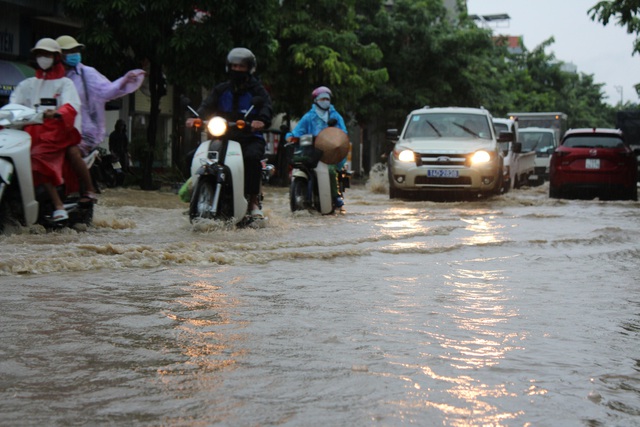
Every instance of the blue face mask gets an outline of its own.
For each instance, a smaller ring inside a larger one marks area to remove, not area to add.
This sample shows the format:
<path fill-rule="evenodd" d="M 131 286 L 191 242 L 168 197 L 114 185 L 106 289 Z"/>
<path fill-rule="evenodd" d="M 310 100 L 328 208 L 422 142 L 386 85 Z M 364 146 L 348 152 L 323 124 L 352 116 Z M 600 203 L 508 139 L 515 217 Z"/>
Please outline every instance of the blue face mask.
<path fill-rule="evenodd" d="M 70 65 L 68 66 L 74 67 L 78 65 L 81 61 L 81 54 L 79 53 L 70 53 L 72 54 L 67 54 L 64 59 L 65 64 Z"/>
<path fill-rule="evenodd" d="M 322 109 L 326 111 L 327 110 L 329 110 L 331 103 L 331 101 L 327 99 L 322 99 L 316 102 L 316 104 Z"/>

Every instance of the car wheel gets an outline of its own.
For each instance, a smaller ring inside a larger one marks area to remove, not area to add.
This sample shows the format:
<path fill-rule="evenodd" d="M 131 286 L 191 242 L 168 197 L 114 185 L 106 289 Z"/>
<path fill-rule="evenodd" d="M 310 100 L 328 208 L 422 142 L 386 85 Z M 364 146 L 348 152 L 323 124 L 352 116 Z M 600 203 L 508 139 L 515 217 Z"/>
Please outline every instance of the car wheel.
<path fill-rule="evenodd" d="M 560 198 L 561 196 L 561 194 L 560 189 L 556 186 L 550 184 L 549 187 L 549 197 L 552 198 Z"/>
<path fill-rule="evenodd" d="M 503 190 L 504 182 L 504 176 L 501 174 L 499 174 L 498 182 L 497 183 L 493 193 L 495 194 L 493 195 L 498 195 L 502 194 Z"/>
<path fill-rule="evenodd" d="M 636 201 L 638 200 L 638 191 L 637 186 L 633 186 L 633 187 L 625 192 L 624 199 Z"/>
<path fill-rule="evenodd" d="M 400 190 L 395 188 L 391 183 L 389 186 L 389 198 L 392 199 L 393 199 L 401 197 L 400 192 Z"/>
<path fill-rule="evenodd" d="M 398 189 L 394 187 L 394 185 L 392 181 L 392 176 L 390 163 L 388 163 L 387 170 L 388 181 L 389 187 L 389 198 L 392 199 L 399 198 L 401 195 L 401 190 Z"/>

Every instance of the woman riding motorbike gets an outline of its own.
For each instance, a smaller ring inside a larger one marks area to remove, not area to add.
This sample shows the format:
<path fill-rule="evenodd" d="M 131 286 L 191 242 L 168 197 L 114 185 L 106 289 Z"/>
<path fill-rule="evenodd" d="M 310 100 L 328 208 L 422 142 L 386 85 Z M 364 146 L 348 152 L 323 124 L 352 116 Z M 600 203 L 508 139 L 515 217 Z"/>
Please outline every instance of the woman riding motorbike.
<path fill-rule="evenodd" d="M 313 104 L 311 108 L 301 119 L 292 132 L 288 133 L 286 138 L 289 143 L 293 137 L 299 137 L 306 134 L 312 134 L 315 138 L 323 129 L 327 128 L 332 120 L 336 122 L 335 126 L 347 133 L 344 119 L 331 103 L 332 92 L 327 86 L 320 86 L 312 91 Z M 334 165 L 329 165 L 330 178 L 332 198 L 334 206 L 342 212 L 345 212 L 343 195 L 339 189 L 337 171 L 343 169 L 347 161 L 346 157 Z"/>

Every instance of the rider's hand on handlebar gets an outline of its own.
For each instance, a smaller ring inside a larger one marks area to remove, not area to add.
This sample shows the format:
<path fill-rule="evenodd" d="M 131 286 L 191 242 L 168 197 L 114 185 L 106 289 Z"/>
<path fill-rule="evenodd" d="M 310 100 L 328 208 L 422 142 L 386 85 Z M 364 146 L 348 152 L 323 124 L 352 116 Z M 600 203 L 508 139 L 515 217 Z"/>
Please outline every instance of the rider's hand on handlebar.
<path fill-rule="evenodd" d="M 52 109 L 48 109 L 43 112 L 43 118 L 48 119 L 56 118 L 57 113 L 56 110 Z"/>
<path fill-rule="evenodd" d="M 258 131 L 263 129 L 264 127 L 264 122 L 257 120 L 255 120 L 251 122 L 251 127 L 252 131 Z"/>

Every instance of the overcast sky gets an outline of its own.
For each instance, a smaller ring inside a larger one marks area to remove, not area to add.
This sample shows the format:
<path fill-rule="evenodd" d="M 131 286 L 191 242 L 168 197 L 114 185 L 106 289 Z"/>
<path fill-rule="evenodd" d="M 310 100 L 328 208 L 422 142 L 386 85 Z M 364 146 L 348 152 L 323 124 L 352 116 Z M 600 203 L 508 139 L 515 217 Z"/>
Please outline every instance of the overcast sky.
<path fill-rule="evenodd" d="M 469 14 L 485 15 L 507 13 L 511 19 L 507 22 L 491 26 L 495 34 L 523 36 L 524 45 L 530 51 L 553 35 L 555 41 L 545 52 L 554 54 L 557 59 L 577 66 L 578 72 L 593 75 L 595 83 L 602 83 L 607 103 L 614 105 L 621 100 L 620 86 L 624 102 L 640 102 L 633 86 L 640 82 L 640 54 L 632 55 L 634 36 L 626 33 L 625 29 L 614 22 L 609 22 L 606 26 L 591 20 L 587 12 L 599 0 L 466 0 Z"/>

